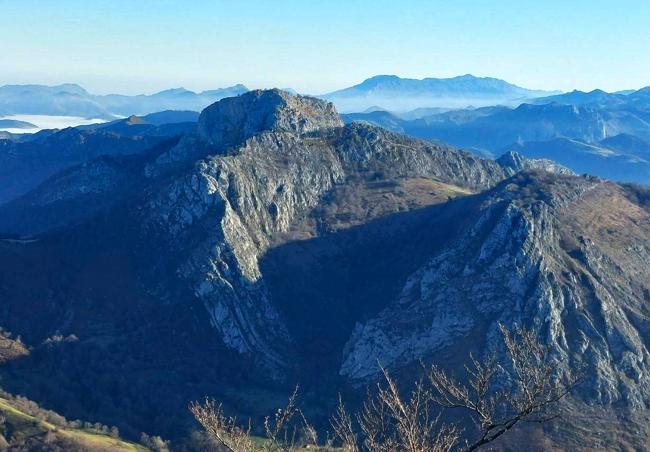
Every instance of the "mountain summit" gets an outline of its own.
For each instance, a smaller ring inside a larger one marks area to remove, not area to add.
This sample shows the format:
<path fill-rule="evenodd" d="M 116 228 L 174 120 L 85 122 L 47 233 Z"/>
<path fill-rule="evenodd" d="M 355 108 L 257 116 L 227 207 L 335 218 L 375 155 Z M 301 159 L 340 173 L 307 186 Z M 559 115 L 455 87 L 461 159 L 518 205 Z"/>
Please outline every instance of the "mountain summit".
<path fill-rule="evenodd" d="M 227 98 L 220 102 L 214 104 L 204 110 L 199 118 L 198 131 L 200 136 L 211 144 L 223 147 L 240 143 L 250 137 L 263 131 L 281 131 L 302 134 L 324 128 L 342 127 L 343 123 L 331 104 L 323 101 L 308 97 L 292 95 L 284 91 L 275 89 L 264 91 L 252 91 L 237 97 Z"/>

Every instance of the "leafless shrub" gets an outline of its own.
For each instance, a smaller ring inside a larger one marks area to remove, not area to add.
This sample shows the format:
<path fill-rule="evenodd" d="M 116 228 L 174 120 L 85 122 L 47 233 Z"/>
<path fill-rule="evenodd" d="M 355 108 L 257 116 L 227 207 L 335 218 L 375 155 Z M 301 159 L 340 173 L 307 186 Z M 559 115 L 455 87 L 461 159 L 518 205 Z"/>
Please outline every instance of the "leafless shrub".
<path fill-rule="evenodd" d="M 339 394 L 339 403 L 336 411 L 331 420 L 331 425 L 334 431 L 335 436 L 341 441 L 342 449 L 346 452 L 359 452 L 358 442 L 358 438 L 354 428 L 353 422 L 345 407 L 342 397 Z"/>
<path fill-rule="evenodd" d="M 140 443 L 144 446 L 156 452 L 169 452 L 169 442 L 165 441 L 159 436 L 151 436 L 145 433 L 141 433 L 140 439 Z"/>
<path fill-rule="evenodd" d="M 234 452 L 252 451 L 256 449 L 250 434 L 250 426 L 245 429 L 241 428 L 237 423 L 236 418 L 225 416 L 220 405 L 216 405 L 215 401 L 206 398 L 203 404 L 193 402 L 190 406 L 190 410 L 196 419 L 210 436 L 222 446 L 228 450 Z"/>
<path fill-rule="evenodd" d="M 522 422 L 547 422 L 557 417 L 557 403 L 568 394 L 579 381 L 578 374 L 566 370 L 551 355 L 551 348 L 540 344 L 535 333 L 519 328 L 509 329 L 501 326 L 507 359 L 500 364 L 493 355 L 481 361 L 471 356 L 463 380 L 457 380 L 435 365 L 430 367 L 424 380 L 418 381 L 406 397 L 402 395 L 394 379 L 383 369 L 383 382 L 377 385 L 375 395 L 369 394 L 360 412 L 353 416 L 348 413 L 341 397 L 336 411 L 330 421 L 336 439 L 345 452 L 447 452 L 453 450 L 473 451 L 495 440 Z M 235 418 L 225 416 L 220 406 L 207 398 L 204 403 L 192 403 L 189 408 L 210 437 L 227 450 L 234 452 L 284 452 L 318 444 L 318 433 L 297 406 L 298 387 L 283 408 L 264 420 L 265 439 L 256 442 L 251 438 L 250 421 L 248 428 L 241 428 Z M 461 409 L 470 416 L 477 427 L 473 435 L 464 434 L 459 423 L 450 425 L 440 422 L 441 409 Z"/>
<path fill-rule="evenodd" d="M 239 427 L 236 418 L 225 416 L 220 406 L 216 405 L 214 401 L 207 399 L 201 404 L 195 402 L 190 405 L 190 409 L 196 419 L 200 423 L 211 438 L 229 451 L 238 452 L 283 452 L 305 447 L 317 446 L 318 442 L 317 430 L 308 422 L 304 414 L 297 406 L 298 388 L 296 386 L 285 407 L 277 410 L 274 415 L 265 417 L 263 425 L 265 437 L 258 442 L 254 441 L 251 435 L 251 425 L 250 420 L 246 429 Z"/>
<path fill-rule="evenodd" d="M 559 363 L 551 357 L 551 349 L 541 344 L 533 332 L 516 327 L 511 331 L 500 325 L 508 360 L 500 366 L 493 356 L 481 362 L 471 356 L 471 365 L 465 366 L 468 384 L 462 383 L 447 374 L 437 366 L 432 366 L 428 374 L 433 400 L 442 407 L 462 409 L 469 413 L 477 427 L 478 434 L 475 438 L 466 440 L 465 450 L 472 451 L 495 440 L 522 422 L 547 422 L 557 417 L 557 404 L 578 384 L 580 373 L 562 370 Z"/>
<path fill-rule="evenodd" d="M 298 390 L 297 386 L 291 395 L 285 408 L 283 409 L 278 409 L 272 419 L 268 415 L 264 420 L 264 429 L 268 444 L 263 449 L 269 451 L 280 451 L 285 450 L 285 445 L 291 444 L 295 444 L 296 438 L 296 429 L 292 431 L 288 428 L 292 419 L 298 412 L 296 405 Z"/>
<path fill-rule="evenodd" d="M 356 419 L 363 439 L 358 442 L 351 418 L 340 400 L 338 409 L 331 422 L 332 426 L 344 449 L 351 452 L 367 451 L 388 452 L 445 452 L 451 450 L 458 440 L 458 433 L 455 427 L 440 425 L 438 417 L 433 414 L 430 395 L 422 382 L 418 382 L 408 398 L 402 397 L 395 382 L 386 370 L 383 371 L 385 383 L 378 385 L 377 396 L 369 396 Z"/>

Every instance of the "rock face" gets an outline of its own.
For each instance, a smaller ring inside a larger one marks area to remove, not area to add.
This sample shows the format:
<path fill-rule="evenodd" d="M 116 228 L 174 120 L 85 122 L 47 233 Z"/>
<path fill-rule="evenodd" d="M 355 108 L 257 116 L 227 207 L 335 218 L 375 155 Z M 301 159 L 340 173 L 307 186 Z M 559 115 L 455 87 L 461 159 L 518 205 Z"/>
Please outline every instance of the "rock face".
<path fill-rule="evenodd" d="M 341 374 L 359 382 L 377 374 L 377 363 L 394 368 L 422 359 L 448 355 L 462 343 L 479 353 L 498 349 L 498 323 L 526 325 L 536 329 L 563 362 L 572 367 L 588 365 L 590 377 L 579 393 L 587 400 L 607 404 L 622 402 L 634 408 L 646 408 L 649 401 L 647 366 L 648 305 L 647 301 L 649 274 L 641 263 L 648 258 L 650 225 L 649 212 L 633 202 L 621 187 L 601 180 L 532 173 L 509 179 L 481 197 L 472 210 L 472 218 L 457 238 L 432 256 L 429 262 L 409 276 L 400 294 L 391 305 L 371 320 L 358 324 L 347 346 Z"/>
<path fill-rule="evenodd" d="M 545 159 L 529 159 L 514 151 L 508 151 L 496 160 L 503 166 L 510 168 L 515 172 L 519 172 L 529 170 L 539 170 L 557 174 L 570 175 L 575 175 L 575 173 L 569 169 L 551 160 Z"/>
<path fill-rule="evenodd" d="M 367 126 L 352 125 L 345 128 L 331 104 L 316 99 L 291 95 L 278 90 L 251 92 L 236 98 L 226 99 L 206 109 L 200 116 L 197 136 L 188 137 L 168 153 L 173 157 L 158 163 L 196 158 L 195 150 L 202 149 L 211 154 L 148 201 L 146 223 L 148 228 L 165 231 L 172 243 L 187 249 L 187 235 L 198 227 L 210 227 L 213 231 L 204 242 L 193 244 L 189 259 L 179 266 L 179 274 L 190 282 L 197 296 L 205 303 L 214 325 L 227 345 L 243 353 L 252 354 L 273 367 L 287 366 L 286 355 L 294 346 L 268 292 L 258 261 L 273 242 L 276 246 L 283 241 L 278 236 L 291 233 L 291 227 L 315 209 L 326 195 L 353 178 L 389 179 L 427 177 L 473 189 L 487 186 L 503 178 L 506 171 L 499 165 L 447 149 L 429 145 Z"/>
<path fill-rule="evenodd" d="M 229 98 L 214 104 L 204 110 L 200 116 L 198 129 L 200 137 L 210 144 L 220 148 L 224 148 L 240 144 L 245 140 L 263 131 L 287 132 L 299 135 L 325 128 L 342 127 L 342 122 L 332 104 L 326 103 L 313 98 L 291 95 L 281 90 L 261 91 L 257 90 L 245 96 Z"/>
<path fill-rule="evenodd" d="M 37 396 L 64 392 L 69 399 L 80 400 L 76 388 L 84 384 L 117 396 L 90 406 L 74 405 L 70 416 L 79 417 L 95 409 L 108 423 L 125 410 L 118 404 L 133 400 L 128 424 L 173 433 L 166 417 L 151 417 L 151 412 L 183 412 L 188 400 L 232 388 L 300 382 L 316 392 L 344 381 L 358 386 L 377 377 L 377 362 L 399 372 L 421 359 L 459 367 L 469 351 L 481 354 L 497 348 L 497 322 L 532 326 L 568 366 L 586 365 L 591 377 L 577 396 L 600 407 L 621 406 L 644 410 L 650 400 L 648 376 L 648 271 L 650 220 L 647 191 L 575 175 L 549 161 L 529 161 L 514 153 L 495 161 L 359 123 L 343 125 L 330 103 L 273 90 L 250 92 L 212 105 L 201 114 L 197 129 L 180 139 L 129 157 L 106 157 L 61 173 L 11 206 L 31 206 L 23 220 L 42 218 L 43 209 L 92 204 L 97 209 L 81 208 L 74 225 L 43 221 L 47 233 L 30 240 L 0 239 L 0 288 L 5 308 L 0 311 L 0 325 L 38 345 L 53 335 L 78 337 L 74 345 L 39 347 L 4 374 L 9 388 Z M 45 390 L 38 374 L 52 375 Z M 80 371 L 76 362 L 89 362 Z"/>

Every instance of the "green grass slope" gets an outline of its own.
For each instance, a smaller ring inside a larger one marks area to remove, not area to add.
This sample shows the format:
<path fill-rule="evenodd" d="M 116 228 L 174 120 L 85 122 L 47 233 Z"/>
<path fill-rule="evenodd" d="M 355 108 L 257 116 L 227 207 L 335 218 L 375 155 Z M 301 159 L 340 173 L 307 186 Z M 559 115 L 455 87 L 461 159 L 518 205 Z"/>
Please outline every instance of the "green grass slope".
<path fill-rule="evenodd" d="M 147 449 L 137 444 L 125 441 L 102 432 L 91 429 L 81 429 L 57 426 L 45 420 L 40 419 L 24 412 L 16 406 L 14 402 L 0 396 L 0 450 L 38 450 L 57 451 L 61 450 L 84 451 L 146 451 Z"/>

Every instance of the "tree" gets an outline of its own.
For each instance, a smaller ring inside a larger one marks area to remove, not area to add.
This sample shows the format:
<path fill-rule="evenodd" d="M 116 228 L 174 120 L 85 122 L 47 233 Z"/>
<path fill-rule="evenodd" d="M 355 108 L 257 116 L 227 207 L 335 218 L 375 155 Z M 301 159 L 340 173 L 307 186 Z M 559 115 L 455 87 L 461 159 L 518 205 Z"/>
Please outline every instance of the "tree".
<path fill-rule="evenodd" d="M 472 451 L 495 440 L 522 422 L 545 423 L 558 417 L 558 403 L 579 383 L 582 371 L 573 372 L 552 356 L 551 347 L 542 345 L 533 331 L 517 327 L 511 331 L 500 324 L 507 356 L 506 362 L 500 365 L 493 356 L 481 362 L 472 356 L 470 365 L 465 367 L 468 384 L 463 384 L 450 376 L 437 366 L 431 366 L 428 377 L 432 390 L 432 398 L 440 407 L 461 409 L 469 413 L 477 428 L 478 433 L 475 438 L 466 440 L 465 450 Z"/>
<path fill-rule="evenodd" d="M 318 436 L 315 428 L 309 423 L 301 410 L 297 407 L 298 387 L 296 387 L 289 398 L 285 407 L 277 410 L 273 416 L 266 416 L 264 420 L 264 439 L 258 442 L 254 441 L 251 435 L 251 429 L 250 420 L 247 428 L 241 428 L 238 424 L 236 418 L 225 416 L 220 405 L 216 405 L 215 401 L 207 398 L 202 404 L 194 402 L 190 406 L 190 411 L 212 439 L 222 447 L 231 452 L 281 452 L 293 450 L 301 446 L 317 445 Z M 294 422 L 298 417 L 298 423 Z"/>
<path fill-rule="evenodd" d="M 196 419 L 202 426 L 208 435 L 218 444 L 227 450 L 233 452 L 253 451 L 255 446 L 250 435 L 250 425 L 245 429 L 241 428 L 237 423 L 236 418 L 225 416 L 220 405 L 216 405 L 215 401 L 210 399 L 206 398 L 203 404 L 194 401 L 190 406 L 190 410 Z"/>
<path fill-rule="evenodd" d="M 498 362 L 494 354 L 481 361 L 471 356 L 462 379 L 456 379 L 434 364 L 426 370 L 425 375 L 405 397 L 387 370 L 383 369 L 383 382 L 378 384 L 374 394 L 369 394 L 360 411 L 354 417 L 349 414 L 341 397 L 331 423 L 336 438 L 346 452 L 446 452 L 454 450 L 473 451 L 494 441 L 523 422 L 548 422 L 558 417 L 558 404 L 578 383 L 581 372 L 572 372 L 552 355 L 551 348 L 541 344 L 533 332 L 516 327 L 512 331 L 500 325 L 505 350 L 503 362 Z M 207 399 L 203 404 L 193 403 L 189 408 L 211 438 L 228 451 L 235 452 L 265 451 L 272 452 L 290 451 L 301 445 L 316 445 L 318 441 L 316 430 L 308 422 L 296 403 L 297 387 L 284 409 L 278 410 L 273 418 L 266 416 L 264 423 L 265 440 L 256 443 L 251 436 L 250 421 L 248 428 L 241 428 L 235 418 L 225 416 L 220 406 Z M 476 428 L 470 432 L 464 432 L 462 418 L 455 423 L 447 424 L 441 422 L 441 415 L 448 409 L 459 410 L 472 420 Z M 299 444 L 297 436 L 308 439 Z M 299 426 L 293 421 L 299 417 Z"/>

